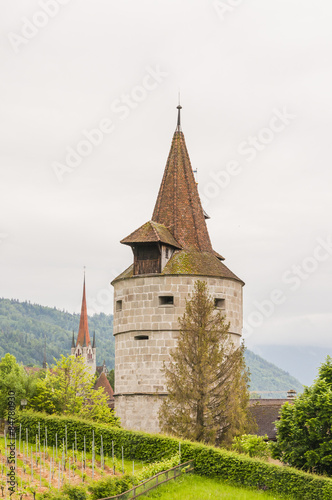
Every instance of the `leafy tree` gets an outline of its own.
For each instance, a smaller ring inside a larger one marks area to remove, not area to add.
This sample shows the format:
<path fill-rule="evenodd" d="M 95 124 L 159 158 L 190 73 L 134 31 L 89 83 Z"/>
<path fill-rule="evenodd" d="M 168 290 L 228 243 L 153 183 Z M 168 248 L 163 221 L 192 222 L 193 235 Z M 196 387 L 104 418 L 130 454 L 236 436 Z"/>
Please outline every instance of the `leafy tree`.
<path fill-rule="evenodd" d="M 75 415 L 90 420 L 118 425 L 118 419 L 114 416 L 114 412 L 110 410 L 107 403 L 108 397 L 103 388 L 94 389 L 95 377 L 87 369 L 82 357 L 70 356 L 66 357 L 61 354 L 61 358 L 44 379 L 38 381 L 36 396 L 30 401 L 29 407 L 36 411 L 44 411 L 50 414 Z"/>
<path fill-rule="evenodd" d="M 4 418 L 7 416 L 8 402 L 8 391 L 15 391 L 16 406 L 19 407 L 21 399 L 29 399 L 34 394 L 36 386 L 36 377 L 32 375 L 28 375 L 22 366 L 17 363 L 15 357 L 8 353 L 0 360 L 0 418 Z"/>
<path fill-rule="evenodd" d="M 38 379 L 36 383 L 36 389 L 34 397 L 28 401 L 28 408 L 43 412 L 50 414 L 61 414 L 63 409 L 63 405 L 61 399 L 59 401 L 59 394 L 54 390 L 55 381 L 53 377 L 47 372 L 45 376 Z"/>
<path fill-rule="evenodd" d="M 214 307 L 214 299 L 210 296 L 205 282 L 196 281 L 191 298 L 187 301 L 184 315 L 179 319 L 180 329 L 177 348 L 172 352 L 170 362 L 163 365 L 167 384 L 168 396 L 161 405 L 159 416 L 160 424 L 163 431 L 193 440 L 216 444 L 230 444 L 234 435 L 240 435 L 253 429 L 252 420 L 247 411 L 249 396 L 248 389 L 249 375 L 244 362 L 244 346 L 235 348 L 229 329 L 229 324 L 225 324 L 225 317 Z"/>
<path fill-rule="evenodd" d="M 277 431 L 277 441 L 272 447 L 273 457 L 293 466 L 314 472 L 332 474 L 332 358 L 328 355 L 326 361 L 320 366 L 318 378 L 311 387 L 305 387 L 303 394 L 299 395 L 291 404 L 287 402 L 282 406 L 280 420 L 276 423 Z"/>

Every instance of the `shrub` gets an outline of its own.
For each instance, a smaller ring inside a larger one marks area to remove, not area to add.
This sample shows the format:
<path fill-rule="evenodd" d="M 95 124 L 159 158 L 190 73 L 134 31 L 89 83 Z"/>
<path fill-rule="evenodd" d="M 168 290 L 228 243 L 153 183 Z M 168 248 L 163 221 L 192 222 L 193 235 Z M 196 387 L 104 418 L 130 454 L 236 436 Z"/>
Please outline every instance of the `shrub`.
<path fill-rule="evenodd" d="M 137 475 L 137 479 L 140 481 L 144 481 L 157 474 L 161 472 L 165 471 L 174 467 L 180 463 L 180 459 L 179 454 L 176 454 L 175 456 L 169 459 L 162 461 L 153 463 L 143 468 L 143 470 Z"/>
<path fill-rule="evenodd" d="M 110 477 L 104 480 L 96 481 L 88 486 L 88 490 L 91 492 L 91 496 L 92 500 L 98 500 L 98 499 L 116 495 L 120 493 L 124 492 L 132 488 L 134 484 L 138 482 L 134 476 L 129 475 L 125 475 L 120 477 Z"/>
<path fill-rule="evenodd" d="M 270 445 L 266 440 L 268 439 L 267 435 L 263 437 L 255 435 L 250 435 L 244 434 L 244 435 L 237 437 L 233 439 L 232 449 L 237 452 L 249 455 L 251 457 L 255 457 L 263 459 L 267 459 L 270 455 Z"/>
<path fill-rule="evenodd" d="M 66 484 L 65 486 L 64 484 L 63 491 L 65 495 L 67 495 L 70 500 L 86 500 L 87 498 L 87 493 L 85 488 L 81 486 L 71 486 Z"/>

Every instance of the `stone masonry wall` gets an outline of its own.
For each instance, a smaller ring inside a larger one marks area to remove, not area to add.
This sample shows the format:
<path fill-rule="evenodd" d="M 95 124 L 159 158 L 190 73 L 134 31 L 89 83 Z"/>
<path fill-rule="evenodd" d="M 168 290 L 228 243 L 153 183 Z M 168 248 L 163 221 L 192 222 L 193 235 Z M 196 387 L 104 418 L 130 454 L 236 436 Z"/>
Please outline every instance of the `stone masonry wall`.
<path fill-rule="evenodd" d="M 156 433 L 160 432 L 158 420 L 158 413 L 161 402 L 167 396 L 141 395 L 136 395 L 124 395 L 116 397 L 116 412 L 118 416 L 121 416 L 121 423 L 126 429 L 131 430 L 143 431 L 151 433 Z"/>
<path fill-rule="evenodd" d="M 158 432 L 157 414 L 161 398 L 165 397 L 166 389 L 161 369 L 164 361 L 169 360 L 169 351 L 175 347 L 179 329 L 178 318 L 183 315 L 185 308 L 185 301 L 189 296 L 197 279 L 203 279 L 207 282 L 211 295 L 217 298 L 225 299 L 225 315 L 231 325 L 230 330 L 233 334 L 233 343 L 239 346 L 242 326 L 242 284 L 231 279 L 190 276 L 156 276 L 134 277 L 114 283 L 114 325 L 113 330 L 115 337 L 115 403 L 117 415 L 121 418 L 122 425 L 127 428 L 154 432 Z M 159 297 L 174 296 L 174 305 L 161 305 Z M 144 418 L 138 416 L 143 410 L 145 414 Z M 149 339 L 140 339 L 139 336 L 147 336 Z"/>
<path fill-rule="evenodd" d="M 185 300 L 192 291 L 195 281 L 202 279 L 207 282 L 211 295 L 216 297 L 225 299 L 225 312 L 227 319 L 231 323 L 230 331 L 241 336 L 242 326 L 242 287 L 240 282 L 224 278 L 217 278 L 189 276 L 156 276 L 135 277 L 117 282 L 114 285 L 114 299 L 115 303 L 114 314 L 114 335 L 123 332 L 149 330 L 178 330 L 178 317 L 183 315 L 185 304 Z M 174 306 L 160 306 L 158 298 L 161 295 L 174 295 Z M 122 300 L 122 311 L 117 311 L 116 304 L 117 300 Z"/>

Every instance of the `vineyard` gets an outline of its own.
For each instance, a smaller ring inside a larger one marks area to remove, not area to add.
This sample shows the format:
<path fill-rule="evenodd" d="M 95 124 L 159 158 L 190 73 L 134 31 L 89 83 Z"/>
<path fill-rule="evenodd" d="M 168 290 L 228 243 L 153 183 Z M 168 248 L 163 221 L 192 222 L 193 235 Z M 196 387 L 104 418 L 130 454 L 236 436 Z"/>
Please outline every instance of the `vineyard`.
<path fill-rule="evenodd" d="M 1 477 L 0 481 L 1 497 L 7 499 L 32 500 L 36 498 L 37 493 L 42 493 L 54 489 L 60 490 L 64 485 L 87 485 L 93 481 L 99 480 L 111 476 L 120 476 L 126 473 L 134 474 L 142 470 L 143 462 L 132 462 L 124 459 L 122 450 L 122 457 L 116 457 L 114 453 L 114 446 L 112 442 L 112 453 L 107 457 L 103 451 L 103 437 L 98 444 L 94 439 L 89 443 L 84 439 L 84 448 L 81 452 L 77 450 L 77 442 L 75 433 L 75 441 L 69 446 L 66 437 L 59 442 L 56 435 L 56 444 L 52 446 L 47 446 L 47 430 L 44 439 L 40 440 L 40 433 L 35 435 L 34 439 L 26 433 L 23 440 L 21 435 L 15 441 L 15 494 L 10 497 L 7 480 L 10 467 L 8 462 L 9 452 L 9 439 L 0 437 L 0 461 Z"/>

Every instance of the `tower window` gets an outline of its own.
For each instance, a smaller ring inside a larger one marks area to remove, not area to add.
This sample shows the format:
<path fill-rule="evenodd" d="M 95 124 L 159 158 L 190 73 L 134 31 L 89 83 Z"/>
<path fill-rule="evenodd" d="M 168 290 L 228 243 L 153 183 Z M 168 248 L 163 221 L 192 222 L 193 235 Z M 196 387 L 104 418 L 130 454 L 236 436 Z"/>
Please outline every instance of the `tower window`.
<path fill-rule="evenodd" d="M 174 305 L 174 296 L 168 295 L 170 296 L 159 296 L 159 305 L 162 306 L 170 305 Z"/>
<path fill-rule="evenodd" d="M 122 311 L 122 304 L 123 306 L 122 300 L 117 300 L 116 303 L 116 312 Z"/>
<path fill-rule="evenodd" d="M 149 336 L 145 335 L 138 335 L 133 338 L 136 340 L 148 340 L 149 338 Z"/>
<path fill-rule="evenodd" d="M 220 309 L 224 310 L 225 308 L 225 299 L 221 298 L 215 298 L 214 300 L 214 304 L 216 309 Z"/>

